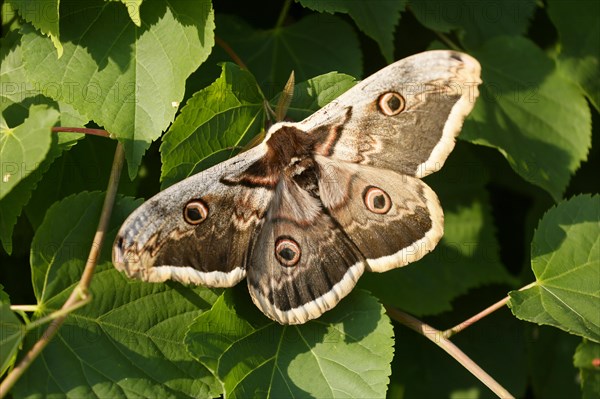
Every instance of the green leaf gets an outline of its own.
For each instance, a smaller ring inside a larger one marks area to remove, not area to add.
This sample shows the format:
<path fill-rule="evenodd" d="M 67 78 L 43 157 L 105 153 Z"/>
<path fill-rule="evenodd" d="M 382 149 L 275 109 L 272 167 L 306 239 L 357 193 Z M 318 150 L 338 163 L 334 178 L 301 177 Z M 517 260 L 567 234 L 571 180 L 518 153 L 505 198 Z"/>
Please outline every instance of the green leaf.
<path fill-rule="evenodd" d="M 326 313 L 319 319 L 297 326 L 282 326 L 267 319 L 252 304 L 246 288 L 229 290 L 216 301 L 211 310 L 198 317 L 190 327 L 185 340 L 191 354 L 214 371 L 224 384 L 225 396 L 229 398 L 263 397 L 267 398 L 292 397 L 384 397 L 389 379 L 390 365 L 393 355 L 393 331 L 382 306 L 373 298 L 365 292 L 355 290 L 333 310 Z"/>
<path fill-rule="evenodd" d="M 600 15 L 600 3 L 596 1 L 574 1 L 568 2 L 556 0 L 548 0 L 548 14 L 558 30 L 560 41 L 560 54 L 558 58 L 559 69 L 568 77 L 578 82 L 596 109 L 600 111 L 600 19 L 596 16 Z"/>
<path fill-rule="evenodd" d="M 51 144 L 51 129 L 58 121 L 59 113 L 55 110 L 49 108 L 45 105 L 34 105 L 29 108 L 29 117 L 21 124 L 17 126 L 9 126 L 4 118 L 0 116 L 0 157 L 2 161 L 2 178 L 0 182 L 0 200 L 6 196 L 17 184 L 31 174 L 45 158 Z"/>
<path fill-rule="evenodd" d="M 475 287 L 495 283 L 515 284 L 514 280 L 507 272 L 500 261 L 498 244 L 496 240 L 488 194 L 484 187 L 488 181 L 487 171 L 480 161 L 473 155 L 472 148 L 459 142 L 441 171 L 428 177 L 426 181 L 434 190 L 440 199 L 445 214 L 445 232 L 443 238 L 434 251 L 419 261 L 408 266 L 381 273 L 364 273 L 359 282 L 359 286 L 368 289 L 385 304 L 399 308 L 416 315 L 431 315 L 450 310 L 452 300 Z"/>
<path fill-rule="evenodd" d="M 583 399 L 590 399 L 600 397 L 600 344 L 584 340 L 577 348 L 574 357 L 574 365 L 580 369 L 582 396 Z"/>
<path fill-rule="evenodd" d="M 207 162 L 211 156 L 221 150 L 226 150 L 212 162 L 220 162 L 232 154 L 264 128 L 265 115 L 262 95 L 252 75 L 234 64 L 224 62 L 221 75 L 213 84 L 195 94 L 186 104 L 165 136 L 160 149 L 162 164 L 161 180 L 164 187 L 200 171 L 211 165 Z"/>
<path fill-rule="evenodd" d="M 394 61 L 394 32 L 400 18 L 400 12 L 404 10 L 408 0 L 381 0 L 374 2 L 330 0 L 298 0 L 303 6 L 319 12 L 327 12 L 334 13 L 336 12 L 349 14 L 359 28 L 367 35 L 377 42 L 387 62 L 390 63 Z"/>
<path fill-rule="evenodd" d="M 32 195 L 32 191 L 36 188 L 43 176 L 50 167 L 52 163 L 64 150 L 70 148 L 84 135 L 72 133 L 59 133 L 53 135 L 50 149 L 46 157 L 32 173 L 24 179 L 13 189 L 5 197 L 0 200 L 0 239 L 5 250 L 10 254 L 12 250 L 12 231 L 23 208 L 29 201 Z"/>
<path fill-rule="evenodd" d="M 142 8 L 141 28 L 135 27 L 122 4 L 98 1 L 69 3 L 61 14 L 61 38 L 64 44 L 64 56 L 56 60 L 49 41 L 30 29 L 24 28 L 23 44 L 28 48 L 25 58 L 25 67 L 32 81 L 44 88 L 52 98 L 66 102 L 117 137 L 124 144 L 128 163 L 129 176 L 133 179 L 143 154 L 150 144 L 173 120 L 178 104 L 183 98 L 186 78 L 206 59 L 213 45 L 213 12 L 209 1 L 193 2 L 178 0 L 165 4 L 149 3 Z"/>
<path fill-rule="evenodd" d="M 476 48 L 495 36 L 506 35 L 519 35 L 526 32 L 536 6 L 535 0 L 485 0 L 481 1 L 459 0 L 455 1 L 439 0 L 419 0 L 410 2 L 411 9 L 419 21 L 426 27 L 435 31 L 446 33 L 455 29 L 460 29 L 460 37 L 467 48 Z"/>
<path fill-rule="evenodd" d="M 60 119 L 63 126 L 83 126 L 87 121 L 67 104 L 55 102 L 43 96 L 43 90 L 30 84 L 23 67 L 22 54 L 23 48 L 20 42 L 20 36 L 12 31 L 6 38 L 0 39 L 0 58 L 2 62 L 0 66 L 0 78 L 2 82 L 2 90 L 0 94 L 0 112 L 8 126 L 18 126 L 23 124 L 29 115 L 31 105 L 36 103 L 39 108 L 45 105 L 60 111 Z M 63 150 L 75 144 L 82 134 L 68 133 L 51 134 L 48 131 L 40 141 L 51 140 L 49 148 L 42 161 L 32 165 L 23 164 L 25 172 L 30 172 L 26 177 L 18 182 L 0 201 L 0 239 L 5 250 L 10 254 L 12 250 L 12 232 L 23 207 L 29 201 L 32 192 L 54 159 L 60 155 Z"/>
<path fill-rule="evenodd" d="M 2 301 L 6 303 L 10 303 L 10 299 L 9 295 L 5 292 L 4 286 L 0 283 L 0 301 Z"/>
<path fill-rule="evenodd" d="M 25 335 L 25 330 L 24 326 L 19 320 L 10 308 L 10 303 L 0 299 L 0 376 L 4 374 L 7 369 L 13 364 L 16 358 L 16 354 Z"/>
<path fill-rule="evenodd" d="M 69 315 L 56 336 L 13 388 L 15 397 L 39 395 L 46 397 L 56 395 L 74 397 L 207 397 L 220 395 L 220 385 L 208 370 L 197 363 L 187 353 L 183 344 L 184 331 L 181 327 L 209 308 L 216 299 L 215 293 L 205 288 L 188 289 L 176 284 L 154 284 L 128 280 L 114 269 L 110 260 L 111 244 L 118 228 L 126 217 L 140 202 L 125 197 L 117 200 L 98 265 L 90 289 L 93 302 Z M 52 206 L 34 238 L 31 255 L 33 283 L 38 305 L 43 311 L 40 317 L 60 308 L 77 284 L 85 264 L 99 218 L 104 196 L 100 191 L 70 196 Z M 25 339 L 25 350 L 29 349 L 38 337 L 33 334 Z"/>
<path fill-rule="evenodd" d="M 295 72 L 295 79 L 299 82 L 335 70 L 355 76 L 362 76 L 362 55 L 357 37 L 351 26 L 340 18 L 329 15 L 312 14 L 291 25 L 268 30 L 259 30 L 255 29 L 239 18 L 225 15 L 217 15 L 216 23 L 217 27 L 216 34 L 227 43 L 242 60 L 253 74 L 266 96 L 270 97 L 282 90 L 292 70 Z M 219 49 L 215 49 L 214 59 L 218 61 L 231 59 Z"/>
<path fill-rule="evenodd" d="M 597 308 L 600 301 L 600 196 L 581 195 L 561 203 L 547 212 L 539 223 L 531 245 L 531 262 L 536 281 L 532 287 L 522 291 L 511 291 L 509 305 L 517 318 L 540 324 L 550 325 L 597 342 L 600 341 L 600 313 Z"/>
<path fill-rule="evenodd" d="M 59 0 L 9 0 L 11 5 L 19 14 L 23 19 L 31 23 L 39 31 L 50 38 L 56 50 L 59 59 L 63 53 L 63 47 L 60 41 L 59 26 Z"/>
<path fill-rule="evenodd" d="M 143 1 L 144 0 L 108 0 L 111 1 L 119 1 L 125 5 L 127 9 L 128 14 L 130 18 L 138 28 L 141 26 L 140 11 L 140 7 Z"/>
<path fill-rule="evenodd" d="M 551 194 L 555 201 L 559 200 L 569 181 L 570 177 L 586 157 L 591 144 L 591 116 L 589 108 L 578 87 L 557 70 L 554 63 L 537 47 L 525 38 L 515 37 L 500 37 L 490 41 L 473 54 L 482 64 L 482 84 L 480 97 L 471 115 L 467 120 L 461 137 L 471 142 L 497 148 L 507 159 L 512 168 L 526 180 L 542 188 Z"/>

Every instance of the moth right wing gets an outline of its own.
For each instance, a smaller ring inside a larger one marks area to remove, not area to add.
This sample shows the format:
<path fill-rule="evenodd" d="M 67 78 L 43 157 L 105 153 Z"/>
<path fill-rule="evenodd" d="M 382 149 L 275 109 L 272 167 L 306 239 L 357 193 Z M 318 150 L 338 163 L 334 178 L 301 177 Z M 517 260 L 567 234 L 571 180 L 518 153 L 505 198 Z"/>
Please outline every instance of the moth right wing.
<path fill-rule="evenodd" d="M 366 259 L 369 271 L 382 272 L 406 265 L 419 259 L 429 252 L 433 250 L 443 235 L 443 212 L 435 192 L 418 178 L 397 173 L 393 171 L 344 162 L 338 162 L 324 156 L 316 156 L 316 160 L 320 167 L 319 190 L 321 201 L 329 213 Z"/>
<path fill-rule="evenodd" d="M 453 148 L 465 118 L 472 110 L 478 95 L 478 86 L 481 82 L 479 63 L 467 54 L 445 50 L 437 50 L 420 53 L 395 62 L 365 79 L 295 126 L 311 135 L 322 138 L 316 149 L 317 154 L 337 160 L 391 170 L 410 176 L 423 177 L 440 169 Z"/>

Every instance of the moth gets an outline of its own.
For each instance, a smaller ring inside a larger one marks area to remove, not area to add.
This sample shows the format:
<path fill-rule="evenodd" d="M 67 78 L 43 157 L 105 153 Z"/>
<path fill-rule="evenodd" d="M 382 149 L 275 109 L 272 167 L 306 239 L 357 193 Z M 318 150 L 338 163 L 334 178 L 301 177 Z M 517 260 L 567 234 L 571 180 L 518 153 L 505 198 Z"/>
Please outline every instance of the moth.
<path fill-rule="evenodd" d="M 178 281 L 182 283 L 212 287 L 231 287 L 246 278 L 252 300 L 265 315 L 281 324 L 300 324 L 317 317 L 333 307 L 350 292 L 364 271 L 382 272 L 409 264 L 433 250 L 443 235 L 443 212 L 436 194 L 420 179 L 440 169 L 453 148 L 464 119 L 474 107 L 480 81 L 480 64 L 469 55 L 452 51 L 428 51 L 397 61 L 364 80 L 301 122 L 279 122 L 270 128 L 261 144 L 224 162 L 175 184 L 148 200 L 128 217 L 118 233 L 113 248 L 113 264 L 130 277 L 150 282 Z"/>

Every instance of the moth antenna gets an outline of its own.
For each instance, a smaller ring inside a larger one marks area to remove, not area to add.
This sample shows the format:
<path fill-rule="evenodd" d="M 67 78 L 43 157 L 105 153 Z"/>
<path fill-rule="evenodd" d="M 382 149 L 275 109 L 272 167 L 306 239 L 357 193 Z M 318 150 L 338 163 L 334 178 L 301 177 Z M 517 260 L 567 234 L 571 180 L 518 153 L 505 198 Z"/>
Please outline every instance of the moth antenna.
<path fill-rule="evenodd" d="M 277 122 L 284 120 L 290 104 L 294 94 L 295 78 L 294 70 L 292 71 L 284 88 L 278 100 L 276 108 L 276 113 L 275 117 Z"/>

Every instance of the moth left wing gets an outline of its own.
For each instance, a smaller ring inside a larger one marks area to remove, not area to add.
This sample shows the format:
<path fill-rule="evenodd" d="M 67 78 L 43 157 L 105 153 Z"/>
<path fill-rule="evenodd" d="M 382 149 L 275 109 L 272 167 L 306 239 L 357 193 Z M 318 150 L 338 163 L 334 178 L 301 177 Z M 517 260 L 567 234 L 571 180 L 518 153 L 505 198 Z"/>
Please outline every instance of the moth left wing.
<path fill-rule="evenodd" d="M 123 224 L 116 238 L 113 248 L 113 263 L 118 270 L 125 271 L 128 276 L 151 282 L 173 280 L 184 283 L 214 287 L 228 287 L 236 284 L 245 277 L 247 252 L 272 197 L 272 190 L 261 187 L 249 187 L 226 180 L 230 176 L 235 176 L 264 155 L 265 147 L 260 146 L 205 171 L 190 177 L 166 189 L 150 199 L 132 213 Z"/>
<path fill-rule="evenodd" d="M 464 119 L 471 112 L 478 94 L 478 86 L 481 82 L 479 63 L 469 55 L 453 51 L 429 51 L 411 56 L 396 62 L 368 77 L 309 117 L 297 124 L 298 128 L 318 138 L 315 153 L 337 160 L 388 169 L 410 176 L 423 177 L 440 169 L 453 148 Z"/>
<path fill-rule="evenodd" d="M 378 272 L 382 272 L 414 262 L 433 250 L 443 235 L 443 212 L 435 192 L 418 178 L 383 169 L 337 161 L 317 155 L 315 159 L 320 168 L 319 187 L 320 200 L 334 220 L 359 249 L 368 264 L 367 270 Z"/>
<path fill-rule="evenodd" d="M 318 199 L 312 196 L 293 181 L 284 178 L 279 183 L 262 227 L 251 252 L 247 276 L 249 291 L 255 304 L 266 315 L 281 324 L 300 324 L 317 317 L 334 306 L 352 290 L 366 266 L 364 259 L 356 247 L 339 228 L 331 217 L 324 212 Z"/>

